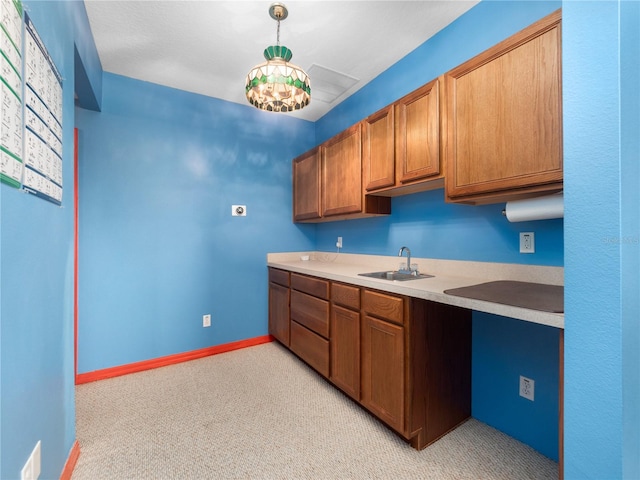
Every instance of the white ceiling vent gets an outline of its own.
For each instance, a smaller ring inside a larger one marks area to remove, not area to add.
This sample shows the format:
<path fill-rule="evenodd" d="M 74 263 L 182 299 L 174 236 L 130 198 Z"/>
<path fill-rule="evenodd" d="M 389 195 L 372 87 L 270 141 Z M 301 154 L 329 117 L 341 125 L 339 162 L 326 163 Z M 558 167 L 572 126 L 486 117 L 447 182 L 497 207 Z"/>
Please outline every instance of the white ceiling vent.
<path fill-rule="evenodd" d="M 313 64 L 307 71 L 308 75 L 311 80 L 311 95 L 312 101 L 317 100 L 326 103 L 331 103 L 341 96 L 359 82 L 359 79 L 350 76 L 315 64 Z"/>

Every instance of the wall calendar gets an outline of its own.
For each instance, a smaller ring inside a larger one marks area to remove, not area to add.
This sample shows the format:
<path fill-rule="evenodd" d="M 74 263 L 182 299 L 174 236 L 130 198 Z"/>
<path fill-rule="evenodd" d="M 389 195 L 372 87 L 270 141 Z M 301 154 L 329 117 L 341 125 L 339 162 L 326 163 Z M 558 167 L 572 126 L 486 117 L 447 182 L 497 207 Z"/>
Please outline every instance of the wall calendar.
<path fill-rule="evenodd" d="M 62 130 L 63 93 L 61 76 L 39 36 L 28 14 L 24 12 L 20 0 L 0 0 L 2 17 L 0 45 L 2 49 L 0 57 L 2 97 L 1 141 L 2 167 L 0 173 L 2 182 L 18 188 L 61 206 L 63 190 Z"/>
<path fill-rule="evenodd" d="M 0 181 L 14 187 L 21 187 L 23 173 L 23 116 L 22 93 L 23 89 L 22 74 L 22 3 L 12 0 L 1 0 L 0 7 L 0 104 L 2 108 L 0 119 Z"/>

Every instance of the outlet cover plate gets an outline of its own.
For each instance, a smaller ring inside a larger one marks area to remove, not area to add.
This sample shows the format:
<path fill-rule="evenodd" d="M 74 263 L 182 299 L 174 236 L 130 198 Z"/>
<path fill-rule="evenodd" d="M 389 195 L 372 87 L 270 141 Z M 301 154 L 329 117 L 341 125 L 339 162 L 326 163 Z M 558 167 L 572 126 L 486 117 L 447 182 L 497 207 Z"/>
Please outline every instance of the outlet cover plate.
<path fill-rule="evenodd" d="M 535 236 L 534 232 L 520 232 L 520 253 L 535 253 Z"/>
<path fill-rule="evenodd" d="M 524 376 L 520 376 L 519 392 L 520 396 L 521 396 L 531 401 L 534 401 L 535 393 L 535 381 Z"/>

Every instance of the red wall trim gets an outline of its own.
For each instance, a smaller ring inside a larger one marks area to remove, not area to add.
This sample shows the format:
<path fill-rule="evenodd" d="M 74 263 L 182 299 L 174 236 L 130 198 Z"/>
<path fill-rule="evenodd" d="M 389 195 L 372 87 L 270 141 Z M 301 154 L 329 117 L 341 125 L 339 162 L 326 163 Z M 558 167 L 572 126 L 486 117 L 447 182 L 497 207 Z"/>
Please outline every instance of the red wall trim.
<path fill-rule="evenodd" d="M 62 472 L 60 476 L 60 480 L 71 480 L 74 469 L 77 463 L 78 459 L 80 455 L 80 445 L 76 439 L 70 451 Z"/>
<path fill-rule="evenodd" d="M 76 385 L 115 377 L 179 363 L 204 357 L 271 342 L 275 339 L 270 335 L 257 337 L 248 339 L 206 348 L 157 358 L 85 373 L 76 374 Z"/>
<path fill-rule="evenodd" d="M 77 375 L 78 339 L 78 274 L 79 266 L 78 262 L 79 238 L 79 175 L 78 152 L 78 129 L 74 127 L 74 286 L 73 284 L 74 299 L 74 375 Z"/>

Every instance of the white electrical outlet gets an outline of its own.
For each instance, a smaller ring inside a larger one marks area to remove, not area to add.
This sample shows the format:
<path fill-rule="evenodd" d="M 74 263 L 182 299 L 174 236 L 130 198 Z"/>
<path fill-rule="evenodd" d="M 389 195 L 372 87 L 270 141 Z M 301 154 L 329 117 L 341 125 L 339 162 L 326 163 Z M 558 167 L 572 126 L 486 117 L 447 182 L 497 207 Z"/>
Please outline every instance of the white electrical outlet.
<path fill-rule="evenodd" d="M 21 471 L 21 480 L 36 480 L 39 478 L 41 471 L 41 443 L 39 440 L 27 461 Z"/>
<path fill-rule="evenodd" d="M 342 237 L 340 236 L 338 237 L 337 238 L 336 246 L 338 249 L 342 248 Z"/>
<path fill-rule="evenodd" d="M 520 253 L 535 253 L 535 236 L 534 232 L 520 232 Z"/>
<path fill-rule="evenodd" d="M 520 396 L 521 396 L 529 400 L 534 401 L 535 391 L 535 381 L 524 376 L 520 376 L 519 392 Z"/>
<path fill-rule="evenodd" d="M 211 314 L 205 314 L 202 319 L 203 321 L 203 327 L 210 327 L 211 325 Z"/>

